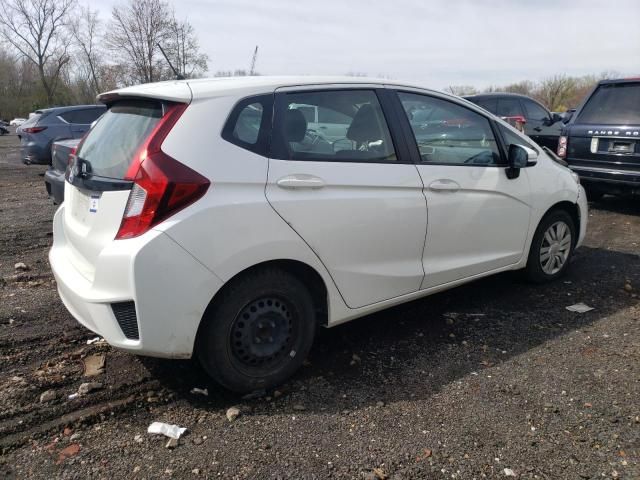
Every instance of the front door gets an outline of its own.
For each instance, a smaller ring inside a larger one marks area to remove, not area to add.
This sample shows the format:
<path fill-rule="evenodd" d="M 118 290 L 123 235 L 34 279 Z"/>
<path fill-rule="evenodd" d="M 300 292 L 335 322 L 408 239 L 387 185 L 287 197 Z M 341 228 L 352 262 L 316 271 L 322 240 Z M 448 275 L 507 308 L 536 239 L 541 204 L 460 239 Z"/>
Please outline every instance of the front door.
<path fill-rule="evenodd" d="M 501 153 L 490 120 L 486 117 L 448 99 L 406 91 L 397 94 L 410 125 L 418 155 L 418 169 L 425 187 L 428 215 L 428 228 L 424 256 L 425 279 L 421 288 L 429 288 L 492 271 L 517 263 L 522 257 L 528 230 L 530 211 L 530 190 L 526 169 L 522 169 L 518 178 L 510 179 L 506 177 L 504 157 Z"/>
<path fill-rule="evenodd" d="M 313 90 L 287 89 L 276 92 L 276 106 L 266 193 L 269 202 L 278 213 L 313 250 L 328 269 L 347 305 L 356 308 L 417 291 L 423 280 L 422 256 L 426 231 L 426 207 L 422 182 L 415 166 L 407 158 L 406 145 L 393 142 L 389 126 L 375 89 L 347 89 Z"/>

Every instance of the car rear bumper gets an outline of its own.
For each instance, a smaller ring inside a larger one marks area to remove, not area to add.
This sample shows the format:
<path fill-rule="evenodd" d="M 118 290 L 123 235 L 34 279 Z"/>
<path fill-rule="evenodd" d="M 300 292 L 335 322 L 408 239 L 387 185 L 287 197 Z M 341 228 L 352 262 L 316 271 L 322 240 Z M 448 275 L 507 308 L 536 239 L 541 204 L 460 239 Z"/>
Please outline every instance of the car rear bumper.
<path fill-rule="evenodd" d="M 21 147 L 21 158 L 23 163 L 28 165 L 31 164 L 41 164 L 45 165 L 50 163 L 50 152 L 46 152 L 46 149 L 35 143 L 36 142 L 28 141 L 28 142 L 23 139 Z"/>
<path fill-rule="evenodd" d="M 54 219 L 54 241 L 49 255 L 49 259 L 61 299 L 68 310 L 82 325 L 101 336 L 112 346 L 138 354 L 170 358 L 188 358 L 192 355 L 197 331 L 204 312 L 213 296 L 222 285 L 220 280 L 167 235 L 154 230 L 134 239 L 113 241 L 103 249 L 95 263 L 95 273 L 91 281 L 73 266 L 70 256 L 78 254 L 66 240 L 63 221 L 65 204 L 56 211 Z M 131 305 L 132 310 L 123 323 L 122 315 L 114 313 L 122 304 Z M 133 326 L 137 327 L 137 337 L 131 333 Z"/>
<path fill-rule="evenodd" d="M 52 168 L 50 168 L 45 172 L 44 177 L 45 185 L 50 198 L 54 201 L 55 204 L 61 204 L 64 200 L 64 192 L 65 172 L 61 172 L 56 170 Z"/>
<path fill-rule="evenodd" d="M 570 168 L 578 174 L 584 183 L 600 184 L 603 186 L 624 186 L 640 188 L 640 167 L 636 170 L 624 170 L 613 168 L 581 166 L 570 165 Z"/>

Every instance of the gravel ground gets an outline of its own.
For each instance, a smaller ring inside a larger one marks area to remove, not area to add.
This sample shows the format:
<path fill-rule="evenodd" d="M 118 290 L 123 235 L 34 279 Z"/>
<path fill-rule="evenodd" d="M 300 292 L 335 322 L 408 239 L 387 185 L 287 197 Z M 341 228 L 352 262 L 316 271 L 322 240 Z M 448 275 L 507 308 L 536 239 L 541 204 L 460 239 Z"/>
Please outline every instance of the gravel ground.
<path fill-rule="evenodd" d="M 551 285 L 534 286 L 521 282 L 517 274 L 503 274 L 322 332 L 303 371 L 282 388 L 255 399 L 242 399 L 220 391 L 193 362 L 146 359 L 119 352 L 102 343 L 86 344 L 94 335 L 77 324 L 59 302 L 46 257 L 51 240 L 51 217 L 56 209 L 46 197 L 42 176 L 45 167 L 19 165 L 16 137 L 1 137 L 0 152 L 0 477 L 9 478 L 394 478 L 538 478 L 543 479 L 640 478 L 640 306 L 635 292 L 640 290 L 640 202 L 609 198 L 592 206 L 587 244 L 577 252 L 567 277 Z M 153 420 L 176 424 L 189 429 L 174 448 L 168 448 L 166 438 L 145 433 Z M 95 355 L 106 358 L 103 374 L 83 377 L 83 364 Z M 101 387 L 75 399 L 68 399 L 84 382 L 99 382 Z M 579 301 L 595 308 L 580 315 L 564 308 Z M 234 405 L 241 415 L 231 423 L 225 414 Z M 209 396 L 189 393 L 193 387 L 208 388 Z M 16 273 L 14 265 L 22 261 L 30 270 Z"/>

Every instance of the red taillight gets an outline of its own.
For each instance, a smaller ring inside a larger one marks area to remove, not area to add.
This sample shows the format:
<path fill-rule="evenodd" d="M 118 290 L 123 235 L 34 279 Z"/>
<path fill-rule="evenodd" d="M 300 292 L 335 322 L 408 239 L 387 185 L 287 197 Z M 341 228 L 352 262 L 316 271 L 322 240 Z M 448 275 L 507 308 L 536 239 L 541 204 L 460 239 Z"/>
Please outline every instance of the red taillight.
<path fill-rule="evenodd" d="M 209 180 L 165 153 L 161 149 L 162 142 L 187 107 L 183 104 L 178 104 L 171 107 L 139 150 L 128 170 L 125 179 L 134 181 L 116 239 L 124 239 L 136 237 L 144 233 L 154 226 L 202 197 L 210 185 Z"/>
<path fill-rule="evenodd" d="M 562 158 L 566 158 L 567 152 L 567 141 L 568 141 L 566 136 L 560 136 L 559 139 L 558 143 L 557 152 L 558 157 Z"/>
<path fill-rule="evenodd" d="M 47 129 L 47 127 L 43 126 L 39 127 L 31 127 L 23 128 L 22 131 L 26 133 L 33 134 L 41 132 Z"/>

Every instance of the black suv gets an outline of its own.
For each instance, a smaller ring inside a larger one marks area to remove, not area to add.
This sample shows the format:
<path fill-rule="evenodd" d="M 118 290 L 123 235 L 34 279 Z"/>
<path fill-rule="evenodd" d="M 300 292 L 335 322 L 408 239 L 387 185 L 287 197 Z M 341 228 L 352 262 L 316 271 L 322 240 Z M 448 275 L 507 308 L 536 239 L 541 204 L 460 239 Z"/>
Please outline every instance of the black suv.
<path fill-rule="evenodd" d="M 640 78 L 630 79 L 608 80 L 601 81 L 577 110 L 563 131 L 559 141 L 557 153 L 561 158 L 565 158 L 569 165 L 580 177 L 590 200 L 596 200 L 604 194 L 640 194 Z"/>
<path fill-rule="evenodd" d="M 542 105 L 535 100 L 525 95 L 506 93 L 487 93 L 463 97 L 496 115 L 508 120 L 519 119 L 524 119 L 524 133 L 541 146 L 545 146 L 555 151 L 564 124 L 560 115 L 550 112 Z"/>

